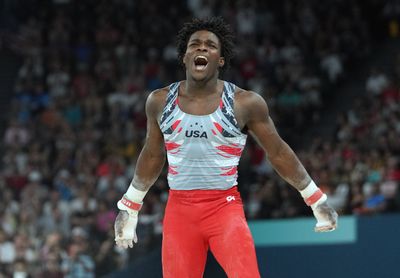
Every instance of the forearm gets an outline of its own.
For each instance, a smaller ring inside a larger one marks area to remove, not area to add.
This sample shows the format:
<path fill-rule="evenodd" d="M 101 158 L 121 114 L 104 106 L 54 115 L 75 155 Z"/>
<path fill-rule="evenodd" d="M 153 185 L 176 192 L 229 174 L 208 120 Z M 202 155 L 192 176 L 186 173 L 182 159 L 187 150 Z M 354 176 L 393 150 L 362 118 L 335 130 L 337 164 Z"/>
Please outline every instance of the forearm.
<path fill-rule="evenodd" d="M 283 179 L 299 191 L 303 190 L 305 188 L 309 185 L 312 180 L 306 170 L 293 151 L 286 143 L 282 141 L 281 145 L 274 154 L 273 156 L 269 156 L 269 160 L 274 168 Z"/>
<path fill-rule="evenodd" d="M 131 185 L 136 189 L 142 191 L 148 191 L 149 189 L 155 182 L 159 176 L 165 163 L 165 154 L 163 150 L 156 151 L 152 150 L 145 146 L 139 156 L 137 162 L 134 176 L 132 180 Z"/>
<path fill-rule="evenodd" d="M 128 211 L 135 214 L 139 211 L 142 205 L 145 196 L 150 188 L 158 178 L 164 165 L 165 161 L 165 152 L 163 146 L 160 145 L 158 148 L 151 148 L 146 143 L 141 152 L 137 161 L 135 172 L 134 176 L 127 190 L 122 199 L 118 203 L 118 207 L 123 210 L 128 208 L 127 212 Z"/>
<path fill-rule="evenodd" d="M 120 211 L 117 216 L 115 223 L 116 244 L 124 248 L 133 247 L 133 243 L 137 241 L 136 228 L 138 221 L 138 214 L 143 204 L 143 200 L 147 192 L 159 176 L 165 162 L 165 153 L 163 145 L 159 144 L 154 144 L 149 146 L 146 144 L 138 158 L 134 177 L 128 189 L 122 198 L 118 201 L 117 206 Z"/>

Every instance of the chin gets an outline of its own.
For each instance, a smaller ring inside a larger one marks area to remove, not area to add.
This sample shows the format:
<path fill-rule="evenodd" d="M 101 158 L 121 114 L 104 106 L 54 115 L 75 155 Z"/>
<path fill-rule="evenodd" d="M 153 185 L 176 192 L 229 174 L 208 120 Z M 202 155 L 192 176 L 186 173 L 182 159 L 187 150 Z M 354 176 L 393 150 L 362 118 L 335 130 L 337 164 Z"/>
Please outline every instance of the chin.
<path fill-rule="evenodd" d="M 205 81 L 209 79 L 206 75 L 192 75 L 192 79 L 196 81 Z"/>
<path fill-rule="evenodd" d="M 209 78 L 208 74 L 204 72 L 205 73 L 194 72 L 190 72 L 189 74 L 191 78 L 192 79 L 196 81 L 203 81 L 209 79 Z"/>
<path fill-rule="evenodd" d="M 209 69 L 208 70 L 202 71 L 198 71 L 192 70 L 194 71 L 189 71 L 188 73 L 191 78 L 192 79 L 196 81 L 206 81 L 210 80 L 217 75 L 218 77 L 218 72 L 215 72 Z"/>

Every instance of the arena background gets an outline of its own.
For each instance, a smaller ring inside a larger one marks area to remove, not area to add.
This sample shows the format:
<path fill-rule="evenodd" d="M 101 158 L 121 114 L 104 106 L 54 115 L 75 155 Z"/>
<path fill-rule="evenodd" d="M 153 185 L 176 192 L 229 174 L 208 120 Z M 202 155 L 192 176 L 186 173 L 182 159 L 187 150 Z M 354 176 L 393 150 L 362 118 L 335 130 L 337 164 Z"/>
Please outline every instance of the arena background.
<path fill-rule="evenodd" d="M 254 238 L 262 277 L 278 278 L 316 276 L 342 278 L 365 277 L 400 278 L 400 214 L 399 165 L 400 143 L 400 0 L 388 0 L 221 1 L 215 0 L 161 1 L 97 0 L 0 0 L 0 130 L 2 136 L 0 182 L 0 277 L 161 277 L 160 247 L 163 211 L 167 195 L 166 170 L 146 196 L 138 227 L 139 243 L 131 250 L 121 250 L 114 246 L 113 223 L 117 212 L 116 203 L 129 184 L 137 156 L 142 146 L 145 132 L 144 100 L 152 90 L 184 78 L 184 73 L 176 59 L 175 37 L 184 22 L 194 17 L 223 16 L 236 33 L 236 56 L 231 67 L 223 78 L 260 94 L 266 99 L 280 134 L 294 149 L 310 174 L 329 196 L 330 203 L 341 214 L 338 231 L 327 234 L 315 234 L 312 230 L 314 223 L 310 212 L 298 194 L 273 171 L 261 149 L 249 139 L 239 168 L 239 185 Z M 204 277 L 225 277 L 211 255 Z"/>

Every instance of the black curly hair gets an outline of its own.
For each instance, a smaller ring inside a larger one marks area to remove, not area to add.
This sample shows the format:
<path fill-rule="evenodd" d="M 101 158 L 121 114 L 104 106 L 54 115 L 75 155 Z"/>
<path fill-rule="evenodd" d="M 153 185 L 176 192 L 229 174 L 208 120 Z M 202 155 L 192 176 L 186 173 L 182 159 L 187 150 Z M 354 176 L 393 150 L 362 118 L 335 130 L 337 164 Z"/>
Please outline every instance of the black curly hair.
<path fill-rule="evenodd" d="M 229 25 L 224 21 L 222 17 L 209 17 L 211 18 L 200 19 L 196 18 L 189 22 L 185 23 L 183 27 L 179 32 L 177 36 L 177 48 L 179 61 L 182 63 L 183 58 L 187 48 L 187 44 L 189 40 L 191 35 L 196 32 L 202 30 L 206 30 L 211 32 L 215 34 L 218 38 L 220 42 L 221 46 L 221 57 L 224 57 L 225 63 L 221 70 L 222 74 L 228 67 L 229 69 L 230 61 L 234 55 L 234 36 L 232 31 Z"/>

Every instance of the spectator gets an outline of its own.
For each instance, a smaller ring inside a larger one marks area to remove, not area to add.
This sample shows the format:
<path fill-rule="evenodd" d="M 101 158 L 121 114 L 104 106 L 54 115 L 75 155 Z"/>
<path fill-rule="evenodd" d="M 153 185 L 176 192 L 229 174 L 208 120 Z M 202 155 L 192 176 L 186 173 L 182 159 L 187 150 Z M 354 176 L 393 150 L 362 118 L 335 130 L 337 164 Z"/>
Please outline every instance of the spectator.
<path fill-rule="evenodd" d="M 29 141 L 30 137 L 29 131 L 24 127 L 16 121 L 14 120 L 7 129 L 5 133 L 4 142 L 6 145 L 10 146 L 14 145 L 18 146 L 22 146 L 26 145 Z"/>
<path fill-rule="evenodd" d="M 64 278 L 90 278 L 94 277 L 94 270 L 95 266 L 94 262 L 91 257 L 83 253 L 81 247 L 76 243 L 70 243 L 68 250 L 68 254 L 62 260 L 62 266 L 61 268 L 64 274 Z"/>
<path fill-rule="evenodd" d="M 338 54 L 332 51 L 324 56 L 324 57 L 321 61 L 321 67 L 326 73 L 330 82 L 332 83 L 336 83 L 337 82 L 339 77 L 343 74 L 343 68 L 341 60 Z"/>
<path fill-rule="evenodd" d="M 366 90 L 369 95 L 373 97 L 380 96 L 383 90 L 386 89 L 389 84 L 389 81 L 386 75 L 378 70 L 378 69 L 373 68 L 375 69 L 371 69 L 371 71 L 366 82 Z"/>
<path fill-rule="evenodd" d="M 3 265 L 9 265 L 14 262 L 16 256 L 16 252 L 15 247 L 13 242 L 7 239 L 7 235 L 4 231 L 0 229 L 0 264 Z"/>

